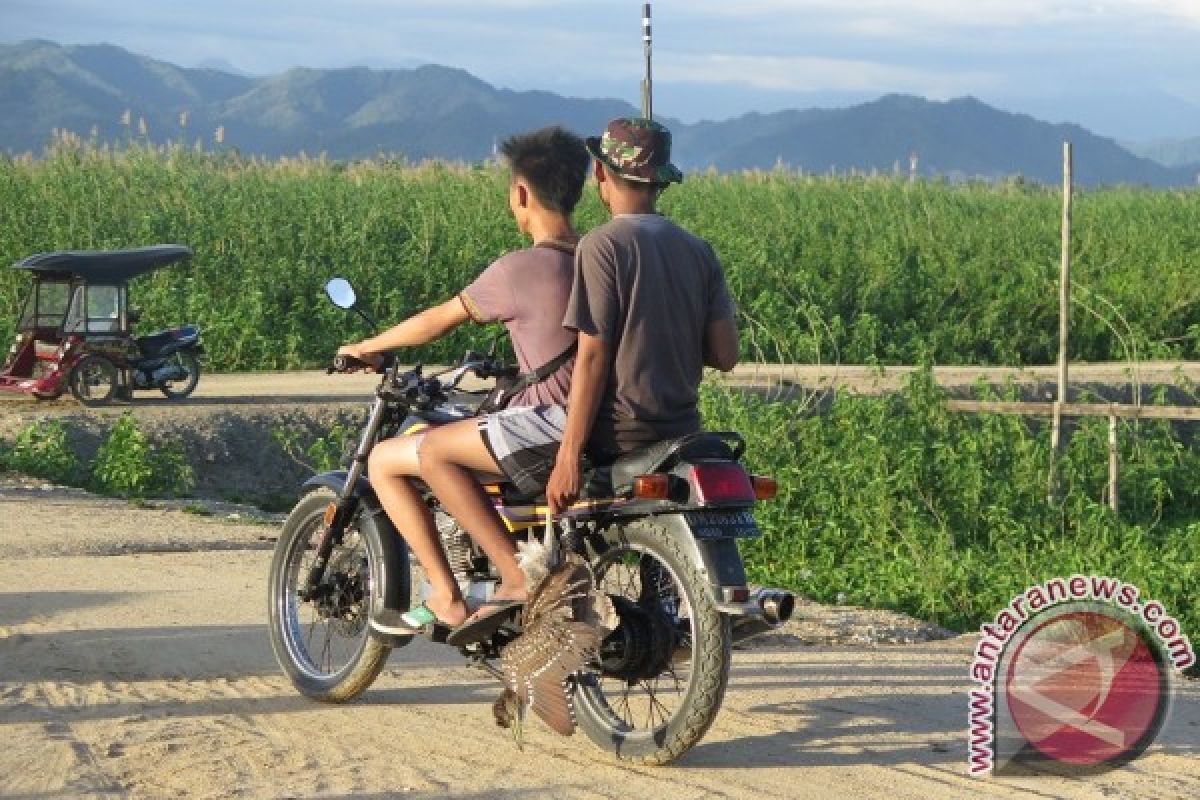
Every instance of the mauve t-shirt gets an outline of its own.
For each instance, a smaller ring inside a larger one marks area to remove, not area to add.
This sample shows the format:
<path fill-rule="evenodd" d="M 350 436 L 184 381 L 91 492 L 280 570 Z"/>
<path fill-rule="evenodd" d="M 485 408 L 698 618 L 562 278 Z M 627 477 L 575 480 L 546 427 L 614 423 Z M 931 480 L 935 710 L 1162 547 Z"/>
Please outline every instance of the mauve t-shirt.
<path fill-rule="evenodd" d="M 614 348 L 612 365 L 589 441 L 589 452 L 602 458 L 701 430 L 697 404 L 698 387 L 702 377 L 705 333 L 710 322 L 734 318 L 735 310 L 719 261 L 709 243 L 657 214 L 619 215 L 586 235 L 577 247 L 575 278 L 563 325 L 606 341 Z"/>
<path fill-rule="evenodd" d="M 563 327 L 563 317 L 573 280 L 573 249 L 570 243 L 549 242 L 505 255 L 488 266 L 459 296 L 474 322 L 503 322 L 509 332 L 521 372 L 530 372 L 549 362 L 575 343 L 576 333 Z M 509 407 L 548 405 L 566 405 L 574 362 L 572 358 L 543 381 L 526 388 L 510 401 Z"/>

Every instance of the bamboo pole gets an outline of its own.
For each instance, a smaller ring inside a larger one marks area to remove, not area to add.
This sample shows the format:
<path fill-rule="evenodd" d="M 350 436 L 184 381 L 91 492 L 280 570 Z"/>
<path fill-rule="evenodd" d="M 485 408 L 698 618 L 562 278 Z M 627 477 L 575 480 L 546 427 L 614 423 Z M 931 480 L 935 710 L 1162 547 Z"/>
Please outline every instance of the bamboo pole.
<path fill-rule="evenodd" d="M 1059 292 L 1059 308 L 1058 396 L 1053 417 L 1051 441 L 1051 465 L 1048 492 L 1048 498 L 1052 503 L 1058 494 L 1058 460 L 1062 446 L 1062 407 L 1067 401 L 1068 375 L 1068 361 L 1071 248 L 1072 234 L 1073 169 L 1072 146 L 1071 141 L 1063 141 L 1063 202 L 1061 270 Z"/>
<path fill-rule="evenodd" d="M 645 2 L 643 8 L 643 34 L 645 69 L 642 85 L 642 116 L 647 119 L 653 119 L 652 49 L 652 16 L 651 3 Z"/>
<path fill-rule="evenodd" d="M 1110 415 L 1108 433 L 1109 465 L 1109 473 L 1108 496 L 1110 509 L 1116 514 L 1119 510 L 1118 491 L 1119 459 L 1117 430 L 1117 415 Z"/>

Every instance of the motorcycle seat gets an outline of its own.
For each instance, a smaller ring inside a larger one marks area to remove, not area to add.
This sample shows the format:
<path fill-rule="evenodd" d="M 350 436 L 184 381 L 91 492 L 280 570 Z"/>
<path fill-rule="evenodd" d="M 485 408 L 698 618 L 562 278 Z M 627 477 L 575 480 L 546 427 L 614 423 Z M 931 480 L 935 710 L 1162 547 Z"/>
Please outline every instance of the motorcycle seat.
<path fill-rule="evenodd" d="M 140 350 L 144 353 L 148 353 L 153 352 L 162 348 L 174 341 L 174 337 L 170 331 L 163 331 L 153 334 L 137 338 L 137 343 Z"/>
<path fill-rule="evenodd" d="M 139 337 L 136 340 L 139 349 L 143 355 L 150 355 L 157 352 L 182 339 L 194 338 L 197 333 L 196 327 L 191 325 L 180 328 L 161 331 L 150 335 Z"/>
<path fill-rule="evenodd" d="M 670 469 L 681 461 L 706 459 L 739 460 L 743 449 L 740 435 L 724 432 L 702 432 L 660 441 L 617 457 L 614 461 L 605 465 L 593 465 L 586 457 L 582 472 L 583 498 L 605 498 L 628 491 L 638 476 Z M 500 485 L 503 498 L 509 505 L 530 504 L 542 504 L 546 501 L 544 491 L 536 494 L 521 493 L 513 484 L 507 482 Z"/>
<path fill-rule="evenodd" d="M 682 460 L 707 459 L 723 459 L 736 460 L 740 455 L 730 444 L 728 434 L 716 432 L 699 432 L 680 437 L 661 441 L 621 455 L 608 466 L 599 468 L 597 472 L 607 469 L 612 488 L 619 493 L 631 487 L 636 477 L 669 469 Z"/>

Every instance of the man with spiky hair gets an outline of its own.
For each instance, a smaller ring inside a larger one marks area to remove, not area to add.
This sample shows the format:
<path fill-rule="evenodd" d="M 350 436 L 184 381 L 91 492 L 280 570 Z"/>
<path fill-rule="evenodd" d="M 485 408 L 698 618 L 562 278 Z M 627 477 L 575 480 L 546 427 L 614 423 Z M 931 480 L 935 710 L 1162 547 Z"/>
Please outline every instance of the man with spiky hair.
<path fill-rule="evenodd" d="M 580 494 L 580 457 L 586 452 L 598 463 L 610 462 L 619 455 L 658 441 L 699 432 L 698 389 L 704 365 L 729 372 L 739 360 L 735 308 L 720 264 L 710 245 L 655 211 L 658 195 L 669 185 L 682 180 L 682 174 L 670 161 L 671 135 L 665 127 L 646 118 L 612 120 L 602 136 L 587 139 L 601 196 L 613 219 L 587 234 L 577 247 L 575 280 L 563 325 L 578 332 L 578 349 L 568 406 L 568 420 L 546 492 L 551 509 L 557 513 Z"/>
<path fill-rule="evenodd" d="M 338 351 L 376 365 L 382 352 L 431 342 L 465 322 L 503 322 L 509 331 L 522 374 L 542 376 L 519 391 L 502 411 L 379 443 L 371 453 L 367 471 L 381 503 L 425 570 L 431 589 L 424 602 L 407 612 L 385 609 L 370 619 L 372 628 L 386 634 L 409 634 L 437 623 L 461 627 L 470 613 L 450 568 L 430 511 L 410 477 L 419 475 L 458 523 L 475 539 L 501 574 L 493 602 L 477 611 L 473 620 L 508 611 L 526 598 L 525 578 L 517 563 L 515 545 L 476 477 L 481 474 L 505 477 L 525 491 L 541 491 L 549 474 L 566 419 L 565 408 L 574 360 L 575 335 L 561 326 L 573 278 L 573 253 L 578 240 L 570 217 L 581 195 L 590 159 L 582 139 L 556 126 L 509 138 L 500 148 L 512 171 L 508 202 L 519 232 L 533 239 L 533 246 L 500 257 L 456 297 L 407 319 L 386 332 Z"/>

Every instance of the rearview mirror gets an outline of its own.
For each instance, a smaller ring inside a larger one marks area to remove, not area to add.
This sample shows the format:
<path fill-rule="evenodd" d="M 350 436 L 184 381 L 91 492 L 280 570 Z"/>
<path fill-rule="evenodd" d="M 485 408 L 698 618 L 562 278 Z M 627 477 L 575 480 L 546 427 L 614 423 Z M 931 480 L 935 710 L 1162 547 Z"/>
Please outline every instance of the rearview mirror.
<path fill-rule="evenodd" d="M 337 277 L 328 281 L 325 287 L 325 292 L 333 304 L 344 309 L 352 309 L 357 301 L 356 293 L 350 283 L 345 278 Z"/>

